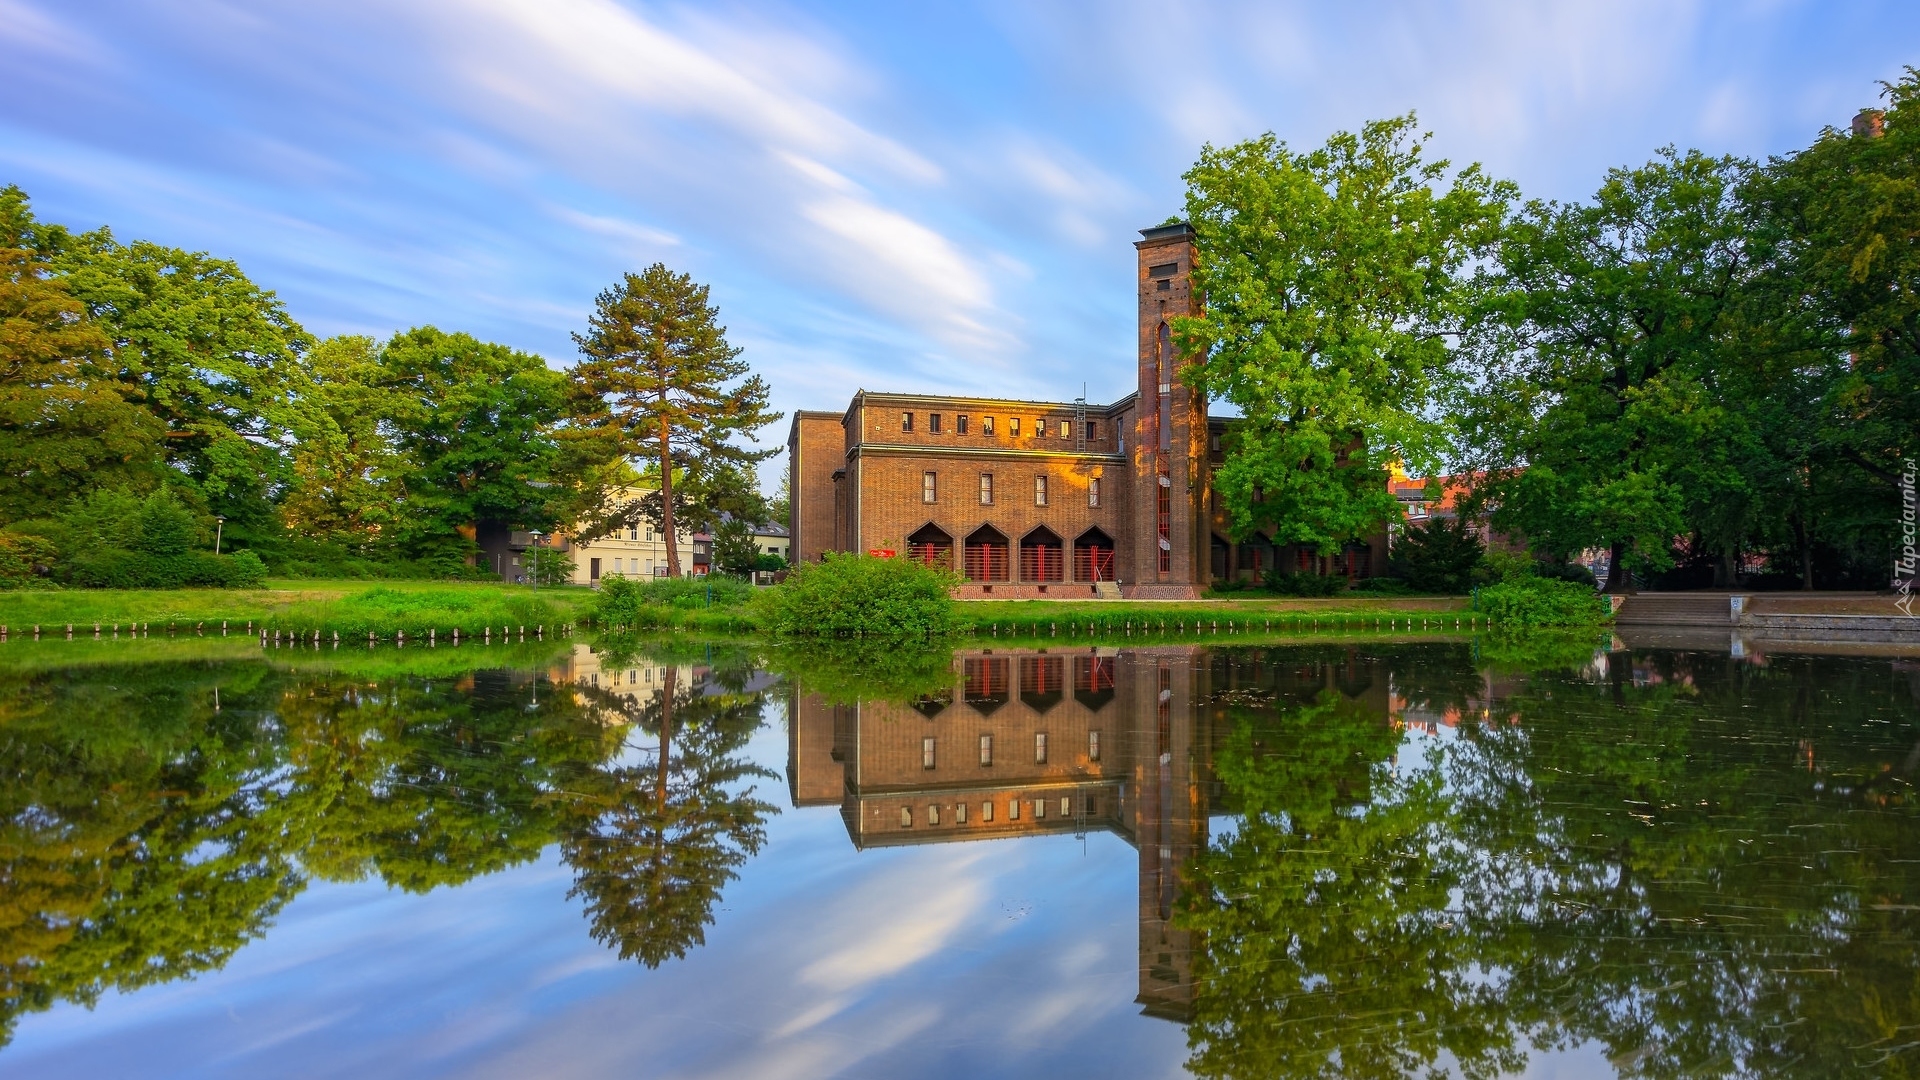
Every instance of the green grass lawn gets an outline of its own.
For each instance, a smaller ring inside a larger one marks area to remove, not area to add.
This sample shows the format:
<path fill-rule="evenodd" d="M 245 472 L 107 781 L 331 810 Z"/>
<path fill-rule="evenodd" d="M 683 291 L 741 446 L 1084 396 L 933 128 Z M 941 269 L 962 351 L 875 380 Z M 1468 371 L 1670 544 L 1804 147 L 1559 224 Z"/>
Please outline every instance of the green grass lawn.
<path fill-rule="evenodd" d="M 23 590 L 0 592 L 0 621 L 18 635 L 40 624 L 44 633 L 63 632 L 69 623 L 91 635 L 93 625 L 127 627 L 138 622 L 156 630 L 231 627 L 303 632 L 319 631 L 364 637 L 369 631 L 385 636 L 401 630 L 414 637 L 433 629 L 444 635 L 458 626 L 465 636 L 491 626 L 546 626 L 550 630 L 580 620 L 580 608 L 591 592 L 583 587 L 541 588 L 488 583 L 271 580 L 261 589 L 110 590 L 102 589 Z"/>

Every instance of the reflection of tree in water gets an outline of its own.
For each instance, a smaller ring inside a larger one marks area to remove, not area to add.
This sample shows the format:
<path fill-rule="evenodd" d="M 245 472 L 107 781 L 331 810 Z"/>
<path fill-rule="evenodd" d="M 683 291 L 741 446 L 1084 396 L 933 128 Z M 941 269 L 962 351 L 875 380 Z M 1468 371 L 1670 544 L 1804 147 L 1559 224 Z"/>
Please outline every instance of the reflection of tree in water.
<path fill-rule="evenodd" d="M 1623 1077 L 1913 1075 L 1920 1060 L 1920 950 L 1915 950 L 1920 824 L 1909 784 L 1920 754 L 1913 695 L 1878 663 L 1776 660 L 1767 668 L 1675 654 L 1638 658 L 1636 671 L 1617 653 L 1606 681 L 1538 674 L 1494 712 L 1519 719 L 1468 727 L 1424 768 L 1404 759 L 1382 716 L 1328 690 L 1307 704 L 1294 695 L 1238 715 L 1215 760 L 1219 779 L 1246 819 L 1197 860 L 1185 920 L 1201 934 L 1191 1069 L 1204 1076 L 1401 1076 L 1450 1063 L 1463 1076 L 1490 1076 L 1519 1067 L 1527 1050 L 1596 1041 Z M 1395 667 L 1401 685 L 1467 683 Z"/>
<path fill-rule="evenodd" d="M 754 797 L 747 780 L 777 775 L 746 761 L 742 751 L 761 720 L 761 697 L 755 693 L 703 693 L 699 686 L 684 686 L 670 661 L 660 689 L 638 706 L 626 706 L 637 727 L 657 739 L 640 762 L 600 767 L 570 782 L 561 854 L 577 872 L 572 895 L 585 898 L 594 938 L 618 949 L 622 959 L 638 959 L 652 968 L 700 943 L 723 888 L 765 840 L 764 819 L 776 808 Z M 625 699 L 605 691 L 587 692 L 605 704 L 621 708 Z"/>
<path fill-rule="evenodd" d="M 626 727 L 607 725 L 600 702 L 509 672 L 489 672 L 438 680 L 277 671 L 263 664 L 160 663 L 0 676 L 0 1039 L 19 1014 L 66 1000 L 90 1004 L 108 989 L 130 990 L 218 967 L 265 928 L 310 878 L 357 881 L 369 876 L 420 893 L 532 859 L 558 835 L 576 837 L 597 826 L 555 793 L 581 790 L 603 799 L 629 783 L 620 756 Z M 724 759 L 758 722 L 758 696 L 730 694 L 718 724 L 706 723 L 716 706 L 700 700 L 686 708 L 675 763 L 675 807 L 718 798 L 692 789 L 739 775 Z M 612 846 L 601 845 L 598 868 L 584 872 L 606 896 L 616 894 Z M 603 808 L 615 820 L 629 812 L 616 797 Z M 693 920 L 696 941 L 702 915 L 685 909 L 678 918 Z"/>

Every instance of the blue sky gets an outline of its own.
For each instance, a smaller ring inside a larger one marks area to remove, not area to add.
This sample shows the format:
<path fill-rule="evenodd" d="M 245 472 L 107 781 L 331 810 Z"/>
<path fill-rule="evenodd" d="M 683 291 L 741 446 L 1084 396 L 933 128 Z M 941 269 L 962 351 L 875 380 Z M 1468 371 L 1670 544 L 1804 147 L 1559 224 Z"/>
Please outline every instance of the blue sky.
<path fill-rule="evenodd" d="M 1205 141 L 1229 142 L 1270 130 L 1299 147 L 1380 116 L 1416 110 L 1441 155 L 1482 162 L 1536 198 L 1581 198 L 1611 165 L 1640 163 L 1665 143 L 1754 157 L 1794 149 L 1876 100 L 1879 82 L 1920 61 L 1920 20 L 1902 3 L 1225 3 L 666 5 L 597 0 L 331 0 L 327 3 L 0 0 L 0 180 L 26 187 L 43 218 L 233 257 L 315 333 L 386 333 L 419 323 L 469 331 L 568 363 L 595 292 L 656 260 L 710 283 L 732 338 L 773 385 L 779 408 L 842 408 L 857 387 L 1071 399 L 1085 382 L 1097 402 L 1130 390 L 1132 239 L 1180 207 L 1183 172 Z"/>

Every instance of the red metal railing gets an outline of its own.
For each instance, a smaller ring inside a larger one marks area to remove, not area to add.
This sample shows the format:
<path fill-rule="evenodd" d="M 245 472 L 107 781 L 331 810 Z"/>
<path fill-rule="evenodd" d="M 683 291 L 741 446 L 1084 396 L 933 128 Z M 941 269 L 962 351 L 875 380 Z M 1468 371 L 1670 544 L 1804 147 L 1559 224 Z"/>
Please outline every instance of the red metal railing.
<path fill-rule="evenodd" d="M 964 554 L 964 574 L 967 579 L 979 581 L 1005 581 L 1008 577 L 1008 546 L 1003 544 L 966 544 Z"/>
<path fill-rule="evenodd" d="M 1063 580 L 1062 548 L 1058 546 L 1023 545 L 1021 549 L 1021 577 L 1022 581 L 1054 582 Z"/>
<path fill-rule="evenodd" d="M 1086 546 L 1075 547 L 1074 556 L 1074 580 L 1086 582 L 1107 581 L 1115 580 L 1114 569 L 1114 549 Z"/>

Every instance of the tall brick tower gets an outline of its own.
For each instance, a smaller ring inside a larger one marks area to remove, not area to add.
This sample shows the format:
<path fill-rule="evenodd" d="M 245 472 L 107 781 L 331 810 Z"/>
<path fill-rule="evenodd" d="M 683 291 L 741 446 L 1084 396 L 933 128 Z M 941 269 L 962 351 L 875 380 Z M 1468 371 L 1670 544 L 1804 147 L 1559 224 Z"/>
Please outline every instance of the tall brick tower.
<path fill-rule="evenodd" d="M 1208 478 L 1206 401 L 1180 381 L 1169 320 L 1198 311 L 1190 284 L 1195 238 L 1191 226 L 1180 223 L 1141 230 L 1142 240 L 1137 242 L 1139 315 L 1138 407 L 1131 440 L 1134 500 L 1134 581 L 1127 583 L 1127 594 L 1143 598 L 1195 598 L 1207 582 L 1209 549 L 1204 510 Z"/>

